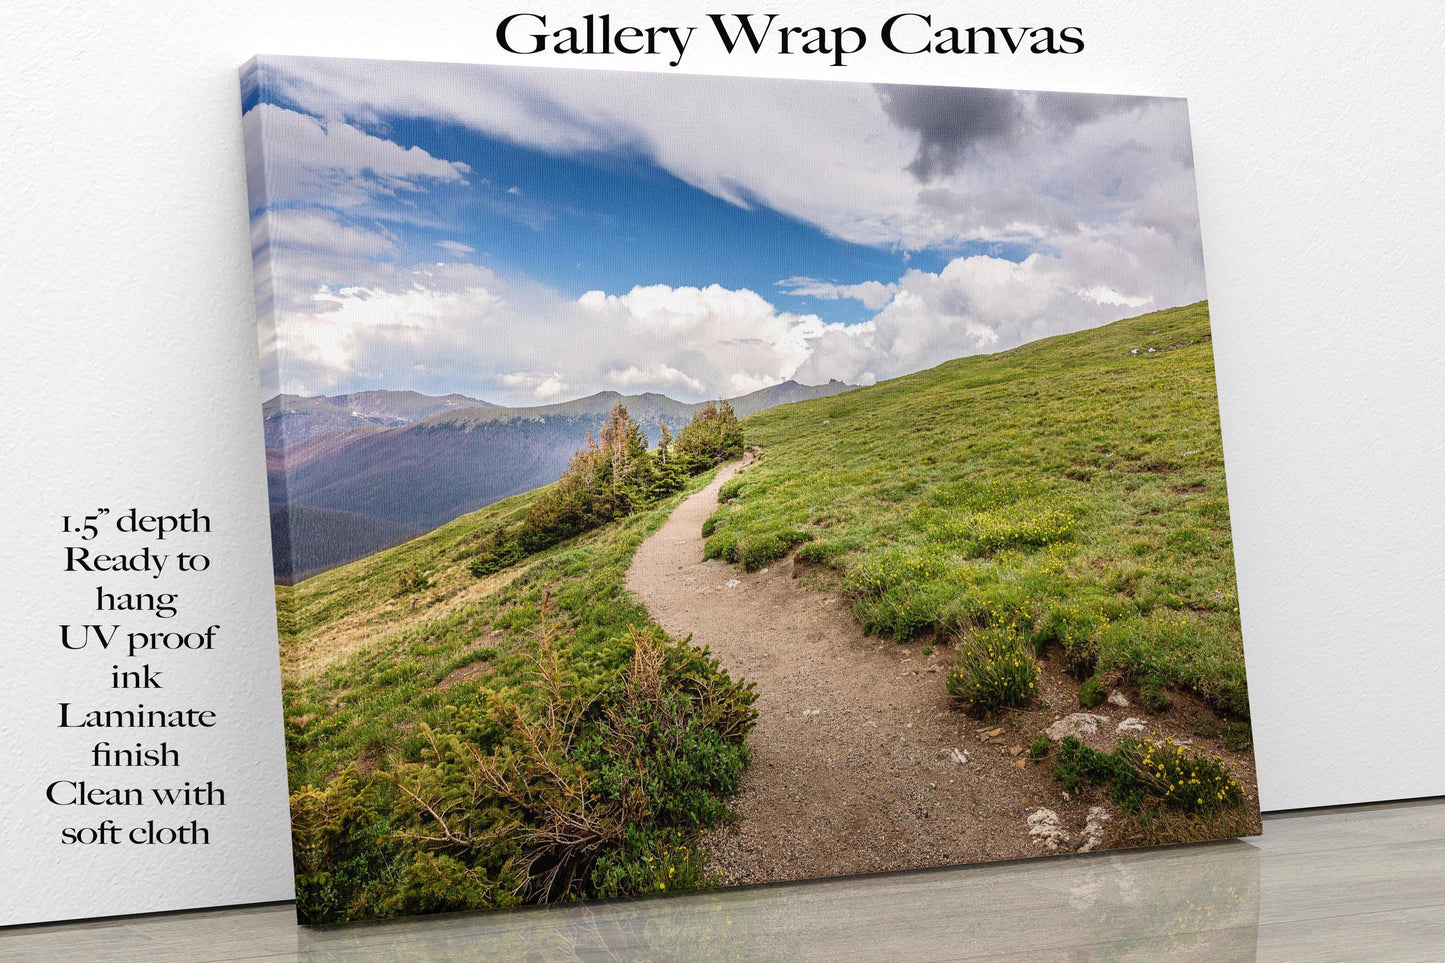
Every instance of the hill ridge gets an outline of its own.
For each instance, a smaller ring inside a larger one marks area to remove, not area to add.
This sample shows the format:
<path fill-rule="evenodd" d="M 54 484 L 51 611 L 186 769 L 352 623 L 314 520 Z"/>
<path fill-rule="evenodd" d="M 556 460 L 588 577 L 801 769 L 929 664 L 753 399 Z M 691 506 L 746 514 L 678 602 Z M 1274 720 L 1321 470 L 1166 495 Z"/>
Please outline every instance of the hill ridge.
<path fill-rule="evenodd" d="M 268 480 L 272 510 L 315 508 L 305 516 L 308 538 L 281 538 L 274 568 L 278 579 L 314 571 L 364 556 L 394 542 L 397 528 L 421 533 L 498 500 L 546 485 L 561 475 L 571 457 L 602 424 L 615 404 L 623 403 L 654 445 L 665 423 L 676 432 L 707 402 L 686 403 L 655 392 L 627 395 L 607 390 L 564 402 L 526 407 L 448 403 L 410 422 L 388 424 L 344 414 L 347 395 L 291 401 L 289 411 L 278 396 L 268 421 Z M 833 396 L 855 388 L 835 380 L 811 387 L 789 380 L 730 400 L 739 416 L 812 397 Z M 371 393 L 367 400 L 395 415 L 403 402 L 414 413 L 462 395 L 435 397 L 406 393 L 403 399 Z M 349 551 L 315 552 L 308 542 L 313 541 Z M 282 421 L 288 417 L 299 426 L 295 431 Z"/>

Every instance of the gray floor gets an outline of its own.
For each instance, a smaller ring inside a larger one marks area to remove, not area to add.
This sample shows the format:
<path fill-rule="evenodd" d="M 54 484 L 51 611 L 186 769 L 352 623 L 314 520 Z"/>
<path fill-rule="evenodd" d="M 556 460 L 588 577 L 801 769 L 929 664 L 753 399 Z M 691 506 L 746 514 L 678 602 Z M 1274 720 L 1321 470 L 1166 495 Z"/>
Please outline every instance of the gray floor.
<path fill-rule="evenodd" d="M 1263 837 L 1251 840 L 738 890 L 626 902 L 423 919 L 320 930 L 298 929 L 289 904 L 14 929 L 0 932 L 0 960 L 212 961 L 445 960 L 586 961 L 704 960 L 1068 961 L 1177 959 L 1206 961 L 1445 960 L 1445 799 L 1267 816 Z"/>

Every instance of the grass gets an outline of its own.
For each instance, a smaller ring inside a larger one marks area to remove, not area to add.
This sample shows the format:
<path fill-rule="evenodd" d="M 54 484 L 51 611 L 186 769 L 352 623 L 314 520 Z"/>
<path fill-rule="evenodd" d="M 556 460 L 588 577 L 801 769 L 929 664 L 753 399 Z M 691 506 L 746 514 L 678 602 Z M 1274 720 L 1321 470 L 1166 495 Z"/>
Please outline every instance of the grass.
<path fill-rule="evenodd" d="M 290 783 L 293 791 L 306 784 L 321 784 L 353 760 L 371 767 L 386 757 L 415 760 L 424 748 L 419 727 L 444 723 L 450 707 L 484 689 L 524 701 L 530 698 L 528 652 L 540 623 L 543 595 L 548 592 L 563 641 L 562 654 L 572 672 L 597 688 L 631 656 L 630 648 L 618 642 L 632 628 L 654 625 L 647 612 L 625 588 L 625 574 L 638 544 L 660 526 L 677 501 L 706 484 L 709 475 L 693 479 L 686 490 L 651 509 L 538 554 L 512 568 L 479 581 L 466 569 L 476 539 L 498 524 L 521 519 L 531 500 L 530 492 L 463 517 L 419 539 L 291 586 L 277 586 Z M 397 595 L 398 580 L 416 570 L 433 584 L 417 595 Z"/>
<path fill-rule="evenodd" d="M 1002 709 L 1029 705 L 1036 694 L 1039 672 L 1024 639 L 1011 629 L 984 629 L 972 633 L 960 640 L 956 662 L 945 677 L 945 687 L 948 694 L 964 703 L 974 714 L 988 716 Z"/>
<path fill-rule="evenodd" d="M 1148 685 L 1163 706 L 1170 688 L 1193 690 L 1222 711 L 1247 719 L 1247 698 L 1207 305 L 1199 303 L 1036 342 L 993 355 L 964 358 L 874 386 L 755 414 L 743 421 L 749 444 L 763 446 L 763 457 L 711 517 L 707 553 L 756 569 L 789 552 L 837 570 L 865 630 L 898 640 L 1002 627 L 1025 633 L 1038 651 L 1059 646 L 1081 678 L 1105 670 Z"/>
<path fill-rule="evenodd" d="M 636 546 L 659 527 L 680 499 L 706 485 L 710 471 L 652 507 L 531 555 L 482 579 L 471 574 L 472 560 L 486 537 L 527 513 L 537 492 L 468 515 L 422 538 L 290 587 L 279 587 L 285 716 L 300 916 L 316 923 L 711 886 L 698 840 L 701 831 L 726 817 L 748 755 L 743 740 L 753 718 L 751 686 L 735 683 L 705 651 L 667 637 L 624 585 Z"/>
<path fill-rule="evenodd" d="M 518 900 L 632 894 L 708 884 L 697 832 L 723 817 L 745 760 L 752 696 L 714 664 L 665 639 L 624 583 L 634 552 L 682 499 L 706 485 L 709 472 L 649 508 L 502 566 L 475 566 L 499 532 L 522 524 L 539 493 L 509 498 L 403 545 L 277 591 L 290 780 L 307 872 L 297 876 L 315 920 L 502 905 Z M 832 570 L 866 630 L 897 639 L 1009 640 L 1008 673 L 984 673 L 961 695 L 982 712 L 1031 696 L 1031 656 L 1058 650 L 1081 679 L 1105 673 L 1137 681 L 1145 706 L 1167 707 L 1171 689 L 1191 688 L 1227 714 L 1248 716 L 1207 310 L 1201 303 L 944 365 L 876 386 L 762 412 L 743 420 L 747 441 L 763 448 L 761 462 L 726 487 L 706 527 L 707 553 L 755 570 L 789 553 Z M 592 828 L 585 852 L 543 839 L 560 812 Z M 437 812 L 454 812 L 477 827 L 437 842 Z M 1173 831 L 1167 819 L 1135 826 L 1141 838 Z M 1232 738 L 1245 744 L 1248 725 L 1234 724 Z"/>
<path fill-rule="evenodd" d="M 749 756 L 744 740 L 756 717 L 752 685 L 736 681 L 705 651 L 665 635 L 624 585 L 637 545 L 661 524 L 681 496 L 705 483 L 713 465 L 742 453 L 742 436 L 730 407 L 708 403 L 680 433 L 653 452 L 622 404 L 556 483 L 462 519 L 422 539 L 279 593 L 298 917 L 316 923 L 638 893 L 711 885 L 699 834 L 727 817 Z"/>

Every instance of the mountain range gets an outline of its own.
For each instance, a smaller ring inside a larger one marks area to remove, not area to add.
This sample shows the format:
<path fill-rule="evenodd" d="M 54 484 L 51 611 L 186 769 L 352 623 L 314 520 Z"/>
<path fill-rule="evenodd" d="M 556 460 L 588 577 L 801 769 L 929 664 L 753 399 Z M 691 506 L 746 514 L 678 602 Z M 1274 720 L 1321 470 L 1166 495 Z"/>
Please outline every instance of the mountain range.
<path fill-rule="evenodd" d="M 333 396 L 277 395 L 263 404 L 276 580 L 287 584 L 402 542 L 495 501 L 554 482 L 616 404 L 623 403 L 654 445 L 665 422 L 675 434 L 701 406 L 654 393 L 627 396 L 609 390 L 566 402 L 532 407 L 504 407 L 462 395 L 430 396 L 408 391 L 369 391 Z M 856 386 L 834 381 L 813 387 L 789 381 L 728 400 L 739 417 L 783 404 L 842 393 Z"/>

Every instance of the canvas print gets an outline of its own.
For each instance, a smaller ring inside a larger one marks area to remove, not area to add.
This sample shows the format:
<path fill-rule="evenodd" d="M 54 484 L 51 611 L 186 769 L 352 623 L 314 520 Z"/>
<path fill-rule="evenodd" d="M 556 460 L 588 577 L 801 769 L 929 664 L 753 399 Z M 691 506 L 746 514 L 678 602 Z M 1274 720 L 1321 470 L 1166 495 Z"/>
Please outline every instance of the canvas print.
<path fill-rule="evenodd" d="M 1248 701 L 1186 102 L 1167 98 L 477 66 L 263 57 L 242 72 L 298 905 L 303 923 L 324 923 L 912 869 L 1256 834 L 1259 824 Z"/>

